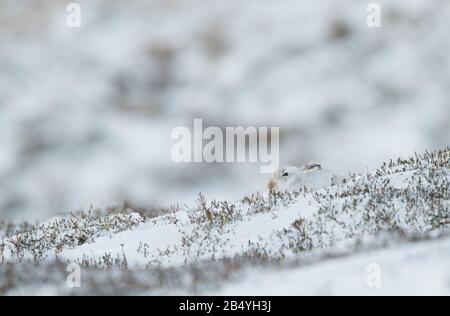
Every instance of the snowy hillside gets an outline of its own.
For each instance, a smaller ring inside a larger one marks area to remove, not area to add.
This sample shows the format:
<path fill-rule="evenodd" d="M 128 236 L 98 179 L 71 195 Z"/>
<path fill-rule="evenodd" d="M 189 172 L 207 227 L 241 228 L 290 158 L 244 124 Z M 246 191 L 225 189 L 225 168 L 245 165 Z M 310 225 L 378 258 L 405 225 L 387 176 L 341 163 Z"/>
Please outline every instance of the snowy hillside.
<path fill-rule="evenodd" d="M 14 227 L 5 223 L 0 225 L 0 294 L 212 294 L 446 294 L 450 294 L 450 202 L 449 195 L 450 173 L 450 147 L 440 151 L 416 154 L 409 158 L 388 161 L 375 171 L 365 174 L 349 174 L 342 183 L 317 190 L 305 188 L 293 191 L 256 193 L 237 201 L 218 201 L 199 195 L 196 208 L 177 206 L 167 210 L 123 209 L 111 209 L 105 214 L 97 210 L 49 220 L 41 225 Z M 82 285 L 79 289 L 66 287 L 67 263 L 77 263 L 81 266 Z M 380 284 L 375 287 L 368 286 L 367 279 L 372 266 L 380 269 Z"/>
<path fill-rule="evenodd" d="M 206 124 L 223 128 L 229 126 L 278 126 L 281 132 L 280 157 L 282 165 L 300 165 L 309 161 L 318 161 L 340 173 L 372 171 L 381 161 L 419 151 L 441 148 L 450 143 L 450 88 L 450 36 L 450 5 L 448 1 L 410 0 L 379 0 L 382 10 L 382 28 L 372 30 L 366 26 L 366 1 L 354 0 L 289 0 L 281 2 L 277 0 L 141 0 L 123 1 L 101 0 L 79 0 L 82 11 L 82 27 L 76 30 L 66 27 L 66 1 L 42 0 L 37 6 L 31 0 L 1 0 L 0 7 L 0 213 L 1 219 L 43 220 L 58 213 L 119 204 L 127 200 L 142 206 L 165 206 L 176 203 L 193 205 L 197 192 L 220 199 L 235 200 L 254 191 L 263 180 L 256 165 L 174 164 L 170 157 L 170 132 L 177 126 L 191 126 L 193 118 L 202 118 Z"/>

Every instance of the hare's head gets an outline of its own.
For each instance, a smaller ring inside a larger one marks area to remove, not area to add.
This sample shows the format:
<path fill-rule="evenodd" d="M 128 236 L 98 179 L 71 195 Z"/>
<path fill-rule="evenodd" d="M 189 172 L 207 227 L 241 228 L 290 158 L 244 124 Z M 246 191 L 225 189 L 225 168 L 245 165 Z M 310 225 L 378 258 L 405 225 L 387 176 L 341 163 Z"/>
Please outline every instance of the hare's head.
<path fill-rule="evenodd" d="M 309 175 L 314 173 L 314 174 L 318 171 L 322 170 L 321 164 L 315 163 L 309 163 L 299 167 L 289 166 L 285 168 L 277 169 L 273 174 L 267 185 L 269 191 L 282 191 L 287 190 L 296 184 L 301 183 L 303 178 Z"/>
<path fill-rule="evenodd" d="M 277 170 L 273 173 L 271 178 L 268 183 L 267 186 L 270 191 L 278 191 L 283 189 L 290 181 L 290 180 L 294 179 L 299 170 L 299 168 L 290 166 L 289 167 L 283 168 Z"/>

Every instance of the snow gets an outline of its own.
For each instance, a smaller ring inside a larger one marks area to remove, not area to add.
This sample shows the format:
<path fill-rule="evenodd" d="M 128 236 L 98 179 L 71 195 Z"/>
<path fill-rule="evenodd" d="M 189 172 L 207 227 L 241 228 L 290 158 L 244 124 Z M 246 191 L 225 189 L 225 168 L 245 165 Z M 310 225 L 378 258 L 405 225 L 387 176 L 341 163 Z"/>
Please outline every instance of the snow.
<path fill-rule="evenodd" d="M 40 262 L 51 267 L 55 262 L 78 263 L 84 268 L 97 267 L 101 272 L 92 278 L 109 277 L 119 279 L 128 273 L 136 273 L 136 278 L 140 279 L 140 273 L 174 273 L 172 279 L 159 274 L 160 286 L 154 290 L 149 279 L 141 279 L 149 288 L 140 292 L 132 286 L 129 291 L 137 291 L 141 294 L 192 294 L 191 286 L 196 287 L 195 294 L 240 295 L 425 295 L 435 294 L 446 295 L 450 294 L 450 254 L 447 250 L 450 245 L 448 184 L 450 183 L 449 148 L 439 151 L 417 155 L 409 159 L 386 162 L 374 172 L 346 177 L 340 184 L 323 187 L 322 170 L 317 169 L 296 175 L 308 177 L 314 172 L 320 175 L 308 179 L 312 182 L 309 188 L 300 189 L 294 184 L 290 191 L 257 193 L 234 202 L 209 200 L 203 195 L 199 195 L 195 209 L 186 206 L 160 216 L 149 218 L 136 214 L 110 214 L 98 217 L 90 213 L 52 218 L 35 227 L 14 235 L 2 237 L 0 245 L 2 262 L 11 264 L 18 269 L 24 264 Z M 196 277 L 185 270 L 194 267 L 207 271 L 212 267 L 218 283 L 178 286 L 173 285 L 178 276 L 187 273 L 185 280 Z M 221 279 L 218 275 L 227 274 L 226 260 L 238 260 L 238 276 Z M 36 283 L 42 293 L 66 293 L 67 288 L 40 286 Z M 11 293 L 26 293 L 29 288 L 17 286 Z M 122 267 L 110 276 L 107 268 L 115 265 Z M 261 260 L 267 265 L 253 264 Z"/>
<path fill-rule="evenodd" d="M 373 296 L 400 295 L 450 295 L 450 254 L 448 250 L 450 246 L 450 238 L 442 240 L 423 242 L 390 249 L 386 249 L 349 257 L 329 260 L 311 266 L 269 271 L 265 270 L 251 272 L 242 280 L 228 284 L 224 288 L 209 294 L 228 296 L 241 296 L 253 295 L 257 296 L 284 295 L 350 295 L 355 296 L 369 295 Z M 380 286 L 372 286 L 368 280 L 370 276 L 368 270 L 373 263 L 380 267 Z"/>
<path fill-rule="evenodd" d="M 375 31 L 366 27 L 366 3 L 357 0 L 287 1 L 281 4 L 275 0 L 225 1 L 174 0 L 134 1 L 124 5 L 104 0 L 79 2 L 82 9 L 82 27 L 77 30 L 66 28 L 66 4 L 50 0 L 38 8 L 25 1 L 4 0 L 0 5 L 0 181 L 0 210 L 2 218 L 34 221 L 65 212 L 117 204 L 130 200 L 142 205 L 165 206 L 176 203 L 193 205 L 193 196 L 199 192 L 221 199 L 234 200 L 251 191 L 266 179 L 257 172 L 258 165 L 209 165 L 175 164 L 170 158 L 170 132 L 177 126 L 190 126 L 194 117 L 216 126 L 279 126 L 281 131 L 281 165 L 300 165 L 309 161 L 318 161 L 341 174 L 375 168 L 379 161 L 423 150 L 440 148 L 449 144 L 449 93 L 450 67 L 448 58 L 450 7 L 445 1 L 435 4 L 425 0 L 378 1 L 383 9 L 383 26 Z M 335 28 L 347 30 L 337 37 Z"/>
<path fill-rule="evenodd" d="M 100 289 L 84 288 L 82 293 L 111 293 L 186 294 L 198 293 L 233 294 L 449 294 L 449 210 L 448 185 L 450 177 L 448 147 L 438 160 L 425 154 L 412 164 L 388 160 L 442 148 L 450 144 L 450 57 L 450 5 L 445 1 L 434 3 L 427 0 L 378 0 L 382 8 L 382 28 L 373 30 L 366 26 L 366 3 L 356 0 L 332 1 L 222 0 L 138 0 L 127 3 L 81 0 L 82 26 L 79 30 L 66 27 L 66 6 L 57 0 L 47 0 L 37 7 L 26 0 L 1 0 L 0 11 L 0 293 L 75 294 L 64 285 L 66 262 L 80 262 L 89 281 L 116 284 Z M 170 158 L 172 129 L 181 126 L 191 127 L 197 117 L 210 126 L 280 127 L 280 167 L 316 161 L 327 167 L 315 174 L 290 166 L 288 179 L 277 177 L 278 189 L 267 193 L 267 176 L 259 174 L 259 164 L 177 164 Z M 96 211 L 127 203 L 148 209 L 164 207 L 164 215 L 147 217 L 126 206 L 121 213 L 95 215 Z M 368 264 L 377 263 L 382 269 L 382 287 L 373 289 L 366 285 Z M 190 269 L 213 274 L 212 280 L 191 284 L 184 279 L 195 279 Z M 11 232 L 5 220 L 40 223 Z M 330 187 L 334 174 L 345 175 L 346 180 Z M 3 286 L 6 279 L 18 281 L 9 289 Z M 375 171 L 383 159 L 387 164 Z"/>

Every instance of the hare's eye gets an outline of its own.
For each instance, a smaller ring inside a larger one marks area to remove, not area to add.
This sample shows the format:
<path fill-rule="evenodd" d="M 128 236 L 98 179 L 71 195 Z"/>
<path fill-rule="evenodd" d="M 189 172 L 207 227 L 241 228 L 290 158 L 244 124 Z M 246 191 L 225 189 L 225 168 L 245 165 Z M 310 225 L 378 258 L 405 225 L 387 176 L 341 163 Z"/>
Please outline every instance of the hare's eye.
<path fill-rule="evenodd" d="M 284 177 L 286 177 L 290 174 L 286 172 L 281 175 Z"/>

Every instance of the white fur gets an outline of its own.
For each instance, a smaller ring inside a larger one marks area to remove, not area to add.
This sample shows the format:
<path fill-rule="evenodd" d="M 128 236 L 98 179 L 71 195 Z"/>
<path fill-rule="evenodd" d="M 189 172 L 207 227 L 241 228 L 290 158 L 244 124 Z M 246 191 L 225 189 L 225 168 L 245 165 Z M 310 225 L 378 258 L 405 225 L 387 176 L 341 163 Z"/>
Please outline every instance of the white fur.
<path fill-rule="evenodd" d="M 269 190 L 282 191 L 292 191 L 302 189 L 305 187 L 315 190 L 331 186 L 343 182 L 343 177 L 336 174 L 327 169 L 323 168 L 320 164 L 310 163 L 300 167 L 289 166 L 275 171 L 268 184 Z"/>

